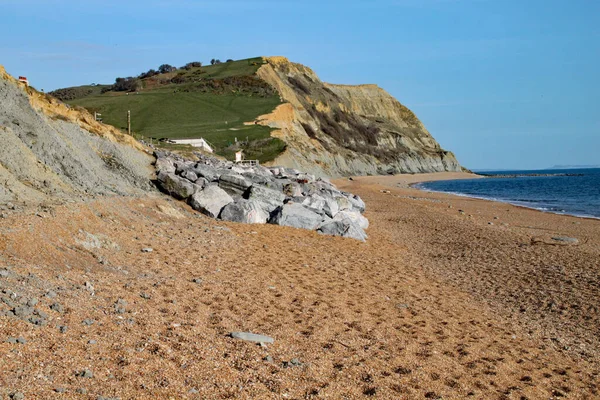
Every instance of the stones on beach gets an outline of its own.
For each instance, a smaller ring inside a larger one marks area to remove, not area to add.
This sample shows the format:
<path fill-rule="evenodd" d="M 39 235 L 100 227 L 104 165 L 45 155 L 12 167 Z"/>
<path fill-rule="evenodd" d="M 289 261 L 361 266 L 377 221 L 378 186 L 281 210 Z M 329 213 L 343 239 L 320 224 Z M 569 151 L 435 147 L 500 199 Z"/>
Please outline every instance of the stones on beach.
<path fill-rule="evenodd" d="M 232 332 L 228 335 L 235 339 L 252 342 L 257 343 L 261 343 L 270 344 L 274 343 L 274 339 L 268 336 L 246 332 Z"/>
<path fill-rule="evenodd" d="M 84 369 L 84 370 L 79 371 L 76 375 L 83 378 L 87 378 L 90 379 L 94 377 L 94 375 L 92 371 L 88 369 Z"/>
<path fill-rule="evenodd" d="M 92 283 L 88 281 L 87 281 L 83 283 L 86 290 L 92 293 L 93 293 L 95 289 Z"/>
<path fill-rule="evenodd" d="M 568 237 L 562 236 L 556 236 L 558 237 L 554 237 L 550 238 L 554 241 L 569 244 L 578 244 L 579 242 L 579 240 L 575 238 Z"/>
<path fill-rule="evenodd" d="M 563 236 L 554 236 L 549 238 L 546 236 L 537 236 L 531 238 L 531 244 L 533 245 L 542 244 L 547 245 L 562 246 L 566 246 L 579 245 L 579 239 Z"/>
<path fill-rule="evenodd" d="M 159 188 L 178 199 L 187 201 L 192 208 L 210 217 L 232 222 L 255 224 L 263 224 L 267 223 L 303 229 L 314 230 L 326 234 L 353 238 L 364 241 L 367 237 L 364 230 L 368 228 L 368 221 L 362 214 L 365 209 L 365 203 L 359 196 L 339 190 L 327 180 L 289 168 L 280 167 L 246 166 L 198 154 L 199 162 L 194 162 L 166 152 L 156 152 L 157 183 Z"/>
<path fill-rule="evenodd" d="M 302 364 L 298 358 L 294 358 L 289 361 L 284 361 L 282 362 L 282 366 L 283 368 L 300 367 L 304 365 Z"/>
<path fill-rule="evenodd" d="M 117 314 L 124 314 L 126 311 L 127 302 L 123 299 L 122 300 L 121 298 L 117 300 L 114 305 L 114 309 Z"/>

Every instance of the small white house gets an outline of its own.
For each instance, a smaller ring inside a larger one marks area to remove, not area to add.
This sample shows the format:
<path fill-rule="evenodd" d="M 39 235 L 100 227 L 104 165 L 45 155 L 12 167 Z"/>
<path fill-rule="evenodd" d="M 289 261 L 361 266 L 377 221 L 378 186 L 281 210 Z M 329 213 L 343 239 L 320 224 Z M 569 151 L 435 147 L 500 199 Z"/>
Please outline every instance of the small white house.
<path fill-rule="evenodd" d="M 201 148 L 203 150 L 209 153 L 213 153 L 213 149 L 212 148 L 205 139 L 201 138 L 197 139 L 173 139 L 169 140 L 170 143 L 179 144 L 187 144 L 192 146 L 193 147 Z"/>

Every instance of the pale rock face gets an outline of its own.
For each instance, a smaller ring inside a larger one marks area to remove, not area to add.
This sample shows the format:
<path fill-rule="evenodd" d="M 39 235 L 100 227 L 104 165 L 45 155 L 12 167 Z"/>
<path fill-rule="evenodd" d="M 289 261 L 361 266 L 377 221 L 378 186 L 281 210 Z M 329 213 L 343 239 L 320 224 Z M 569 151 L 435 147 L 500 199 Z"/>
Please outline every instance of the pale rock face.
<path fill-rule="evenodd" d="M 276 215 L 272 218 L 271 222 L 279 225 L 311 230 L 315 230 L 321 223 L 323 219 L 320 215 L 297 203 L 288 203 L 275 211 Z"/>
<path fill-rule="evenodd" d="M 253 200 L 260 204 L 263 209 L 267 212 L 270 213 L 279 207 L 282 206 L 286 196 L 282 193 L 272 189 L 266 187 L 261 185 L 253 185 L 249 191 L 249 200 Z"/>
<path fill-rule="evenodd" d="M 258 202 L 252 200 L 240 199 L 233 203 L 226 205 L 221 212 L 220 219 L 233 222 L 252 224 L 265 224 L 270 216 L 261 206 Z"/>
<path fill-rule="evenodd" d="M 333 219 L 334 221 L 338 220 L 343 222 L 346 218 L 350 220 L 358 226 L 363 229 L 368 229 L 369 225 L 369 222 L 367 218 L 363 216 L 360 212 L 356 211 L 349 211 L 340 211 Z"/>
<path fill-rule="evenodd" d="M 300 170 L 319 176 L 373 175 L 391 173 L 411 173 L 449 171 L 462 171 L 461 167 L 453 154 L 442 149 L 414 114 L 385 91 L 375 85 L 346 86 L 322 83 L 313 71 L 303 65 L 292 63 L 282 57 L 267 58 L 268 64 L 262 66 L 257 73 L 259 77 L 275 88 L 285 102 L 270 114 L 258 118 L 257 123 L 277 129 L 271 134 L 287 143 L 287 150 L 276 158 L 272 164 Z M 332 130 L 337 131 L 338 139 L 330 134 Z M 279 169 L 271 169 L 274 174 L 280 173 Z"/>
<path fill-rule="evenodd" d="M 199 192 L 198 192 L 191 196 L 189 202 L 191 207 L 200 212 L 213 218 L 217 218 L 225 206 L 233 202 L 233 199 L 222 189 L 215 185 L 209 185 Z"/>

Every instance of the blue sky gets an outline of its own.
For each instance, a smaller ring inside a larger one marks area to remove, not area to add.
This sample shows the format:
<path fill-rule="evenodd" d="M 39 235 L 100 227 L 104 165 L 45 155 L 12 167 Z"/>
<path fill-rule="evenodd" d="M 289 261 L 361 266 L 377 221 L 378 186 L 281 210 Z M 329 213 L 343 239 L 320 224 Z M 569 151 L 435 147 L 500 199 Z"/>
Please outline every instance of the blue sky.
<path fill-rule="evenodd" d="M 208 62 L 211 58 L 237 59 L 263 55 L 282 55 L 313 68 L 325 82 L 352 84 L 377 83 L 414 111 L 442 146 L 454 152 L 467 168 L 541 168 L 558 164 L 600 164 L 600 0 L 378 0 L 366 1 L 308 0 L 136 1 L 0 0 L 0 61 L 12 75 L 27 75 L 35 87 L 48 91 L 60 87 L 113 81 L 116 76 L 135 75 L 164 63 L 180 66 L 190 61 Z"/>

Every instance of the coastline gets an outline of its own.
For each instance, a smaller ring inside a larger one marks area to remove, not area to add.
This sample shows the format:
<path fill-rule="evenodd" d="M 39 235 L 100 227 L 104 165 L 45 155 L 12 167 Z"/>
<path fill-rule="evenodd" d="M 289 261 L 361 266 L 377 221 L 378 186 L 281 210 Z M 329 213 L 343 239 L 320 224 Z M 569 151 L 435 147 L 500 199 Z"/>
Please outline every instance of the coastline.
<path fill-rule="evenodd" d="M 469 173 L 432 173 L 428 174 L 416 174 L 407 179 L 401 179 L 396 187 L 407 187 L 425 192 L 434 193 L 438 193 L 460 197 L 464 197 L 484 201 L 496 202 L 504 204 L 508 204 L 515 207 L 532 210 L 544 213 L 567 216 L 584 219 L 600 220 L 600 217 L 589 215 L 583 215 L 565 212 L 561 212 L 542 209 L 517 203 L 516 200 L 506 200 L 495 198 L 491 198 L 480 196 L 475 196 L 462 193 L 433 190 L 419 186 L 420 184 L 429 182 L 451 180 L 490 178 L 484 175 L 473 174 Z M 394 177 L 403 177 L 405 174 L 399 174 Z"/>

